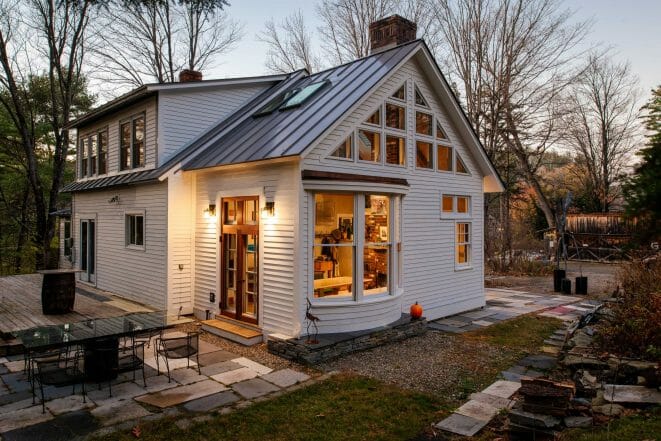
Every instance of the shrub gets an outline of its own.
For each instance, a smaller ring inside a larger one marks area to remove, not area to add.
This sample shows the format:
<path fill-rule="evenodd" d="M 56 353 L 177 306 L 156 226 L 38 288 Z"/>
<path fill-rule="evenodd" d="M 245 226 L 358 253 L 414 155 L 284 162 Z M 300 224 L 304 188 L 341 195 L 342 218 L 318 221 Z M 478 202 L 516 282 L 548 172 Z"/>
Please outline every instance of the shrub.
<path fill-rule="evenodd" d="M 619 302 L 611 308 L 612 313 L 605 322 L 597 337 L 597 341 L 603 350 L 623 356 L 656 360 L 661 360 L 661 261 L 652 261 L 647 263 L 641 262 L 634 262 L 619 274 L 620 289 L 618 295 Z"/>

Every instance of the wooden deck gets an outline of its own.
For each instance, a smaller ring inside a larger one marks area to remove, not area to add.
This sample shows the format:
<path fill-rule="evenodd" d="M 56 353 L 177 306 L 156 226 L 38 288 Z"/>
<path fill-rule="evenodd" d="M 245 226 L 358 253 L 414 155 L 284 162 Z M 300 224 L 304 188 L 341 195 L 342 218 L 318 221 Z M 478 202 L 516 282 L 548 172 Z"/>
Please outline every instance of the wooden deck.
<path fill-rule="evenodd" d="M 42 314 L 41 293 L 42 274 L 29 274 L 4 277 L 0 277 L 0 334 L 38 326 L 78 322 L 91 318 L 101 318 L 118 316 L 133 312 L 152 311 L 150 308 L 118 297 L 110 293 L 80 284 L 76 287 L 76 295 L 74 307 L 74 312 L 60 315 L 46 315 Z"/>

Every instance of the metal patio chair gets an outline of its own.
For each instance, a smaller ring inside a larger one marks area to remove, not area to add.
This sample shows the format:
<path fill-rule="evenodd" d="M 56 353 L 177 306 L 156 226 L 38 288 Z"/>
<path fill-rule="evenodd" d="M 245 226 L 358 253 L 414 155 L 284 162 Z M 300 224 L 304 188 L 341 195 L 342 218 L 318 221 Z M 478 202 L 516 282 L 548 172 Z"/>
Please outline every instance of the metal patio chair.
<path fill-rule="evenodd" d="M 187 367 L 190 367 L 190 357 L 196 355 L 198 373 L 201 374 L 199 362 L 199 332 L 189 332 L 186 336 L 174 337 L 162 337 L 157 339 L 154 348 L 158 374 L 160 375 L 159 357 L 163 357 L 166 367 L 168 375 L 168 381 L 171 381 L 170 369 L 168 359 L 187 359 Z"/>
<path fill-rule="evenodd" d="M 30 358 L 31 368 L 31 380 L 32 386 L 33 404 L 36 404 L 36 386 L 38 383 L 42 406 L 42 413 L 45 413 L 45 406 L 44 385 L 63 386 L 73 385 L 72 394 L 75 393 L 75 387 L 78 382 L 82 387 L 83 402 L 86 402 L 85 375 L 80 366 L 80 362 L 83 352 L 75 350 L 72 356 L 63 357 L 60 355 L 44 354 L 41 356 L 35 354 Z"/>

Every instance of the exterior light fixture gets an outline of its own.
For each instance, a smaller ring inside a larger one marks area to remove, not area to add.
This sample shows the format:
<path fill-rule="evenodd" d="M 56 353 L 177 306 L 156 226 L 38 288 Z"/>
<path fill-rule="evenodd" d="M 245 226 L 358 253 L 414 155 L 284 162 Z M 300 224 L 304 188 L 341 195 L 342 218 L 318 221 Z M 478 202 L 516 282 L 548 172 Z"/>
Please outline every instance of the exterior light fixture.
<path fill-rule="evenodd" d="M 216 205 L 214 204 L 209 204 L 207 208 L 203 211 L 210 216 L 215 216 L 216 212 Z"/>
<path fill-rule="evenodd" d="M 265 205 L 262 209 L 262 216 L 270 218 L 274 216 L 275 211 L 274 207 L 275 207 L 274 201 L 267 201 L 266 200 Z"/>

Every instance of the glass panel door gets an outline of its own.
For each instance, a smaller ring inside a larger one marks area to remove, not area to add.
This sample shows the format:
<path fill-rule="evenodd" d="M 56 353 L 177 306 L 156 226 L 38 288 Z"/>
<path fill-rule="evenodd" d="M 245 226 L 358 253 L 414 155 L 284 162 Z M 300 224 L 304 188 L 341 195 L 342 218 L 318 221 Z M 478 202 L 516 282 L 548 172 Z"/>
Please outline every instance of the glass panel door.
<path fill-rule="evenodd" d="M 80 275 L 81 280 L 93 283 L 95 283 L 95 222 L 92 218 L 85 220 L 81 220 L 80 232 L 80 260 L 81 264 L 80 268 L 82 272 Z"/>
<path fill-rule="evenodd" d="M 258 245 L 259 219 L 258 212 L 259 202 L 257 197 L 238 197 L 236 198 L 223 198 L 221 202 L 222 209 L 221 232 L 222 251 L 221 262 L 221 314 L 240 320 L 257 324 L 259 299 L 258 264 Z"/>

